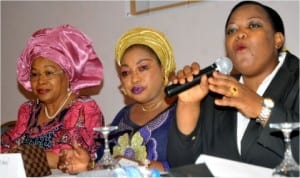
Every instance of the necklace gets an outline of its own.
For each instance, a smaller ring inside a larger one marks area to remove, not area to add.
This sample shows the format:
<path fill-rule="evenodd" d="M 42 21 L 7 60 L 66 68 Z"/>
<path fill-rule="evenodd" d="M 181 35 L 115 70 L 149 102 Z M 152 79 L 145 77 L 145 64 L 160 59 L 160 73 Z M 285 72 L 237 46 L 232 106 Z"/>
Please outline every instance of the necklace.
<path fill-rule="evenodd" d="M 157 103 L 152 107 L 148 109 L 146 108 L 142 105 L 141 104 L 142 109 L 144 112 L 148 112 L 156 110 L 160 105 L 161 107 L 162 101 L 161 99 L 161 101 Z"/>
<path fill-rule="evenodd" d="M 54 115 L 50 116 L 48 113 L 48 110 L 46 104 L 45 107 L 45 111 L 46 117 L 50 120 L 51 120 L 57 116 L 57 115 L 61 110 L 66 103 L 70 97 L 72 93 L 71 90 L 67 95 L 66 99 L 64 101 L 60 106 L 57 111 L 56 111 Z"/>

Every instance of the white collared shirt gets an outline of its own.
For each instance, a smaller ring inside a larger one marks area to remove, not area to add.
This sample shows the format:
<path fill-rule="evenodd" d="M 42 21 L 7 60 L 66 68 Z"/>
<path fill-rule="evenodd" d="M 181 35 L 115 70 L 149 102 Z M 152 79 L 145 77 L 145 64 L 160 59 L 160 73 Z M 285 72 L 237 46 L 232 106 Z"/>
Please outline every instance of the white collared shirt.
<path fill-rule="evenodd" d="M 286 56 L 286 52 L 281 52 L 279 55 L 279 59 L 278 57 L 279 62 L 276 67 L 262 82 L 259 86 L 256 92 L 258 95 L 262 96 L 265 91 L 274 77 L 277 72 L 282 65 L 284 61 Z M 241 141 L 245 131 L 249 123 L 250 119 L 242 114 L 243 113 L 238 112 L 237 115 L 237 143 L 239 154 L 241 154 Z M 244 83 L 243 78 L 242 76 L 239 81 L 239 82 L 243 84 Z"/>

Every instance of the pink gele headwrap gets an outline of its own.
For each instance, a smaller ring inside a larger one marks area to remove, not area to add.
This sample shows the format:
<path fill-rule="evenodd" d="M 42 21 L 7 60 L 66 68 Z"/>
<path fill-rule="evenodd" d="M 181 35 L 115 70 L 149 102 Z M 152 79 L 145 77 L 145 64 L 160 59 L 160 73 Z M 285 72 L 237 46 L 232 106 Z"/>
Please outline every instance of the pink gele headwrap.
<path fill-rule="evenodd" d="M 58 64 L 66 73 L 69 77 L 70 83 L 70 88 L 74 93 L 78 93 L 80 89 L 100 85 L 103 79 L 103 66 L 87 36 L 70 25 L 63 25 L 53 28 L 47 28 L 41 29 L 35 32 L 28 41 L 25 48 L 17 61 L 17 75 L 18 81 L 27 91 L 32 91 L 30 80 L 31 68 L 34 59 L 38 57 L 44 57 Z"/>

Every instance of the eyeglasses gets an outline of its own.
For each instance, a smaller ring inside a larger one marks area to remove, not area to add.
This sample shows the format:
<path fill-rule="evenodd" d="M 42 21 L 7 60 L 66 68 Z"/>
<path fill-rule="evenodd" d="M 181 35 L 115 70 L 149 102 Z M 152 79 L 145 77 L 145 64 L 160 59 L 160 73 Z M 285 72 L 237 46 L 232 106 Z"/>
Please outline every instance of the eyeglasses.
<path fill-rule="evenodd" d="M 40 79 L 42 76 L 44 80 L 50 80 L 54 78 L 55 78 L 55 76 L 63 73 L 63 71 L 61 70 L 58 71 L 53 72 L 51 71 L 47 71 L 42 74 L 40 73 L 31 73 L 30 78 L 31 81 L 36 81 Z"/>

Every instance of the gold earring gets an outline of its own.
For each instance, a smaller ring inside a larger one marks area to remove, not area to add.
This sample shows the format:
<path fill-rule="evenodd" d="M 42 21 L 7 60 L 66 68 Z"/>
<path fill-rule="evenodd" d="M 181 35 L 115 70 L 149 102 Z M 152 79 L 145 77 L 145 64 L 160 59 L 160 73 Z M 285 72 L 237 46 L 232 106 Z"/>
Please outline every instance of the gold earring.
<path fill-rule="evenodd" d="M 121 92 L 125 95 L 127 95 L 127 93 L 123 87 L 119 89 L 122 91 Z"/>

